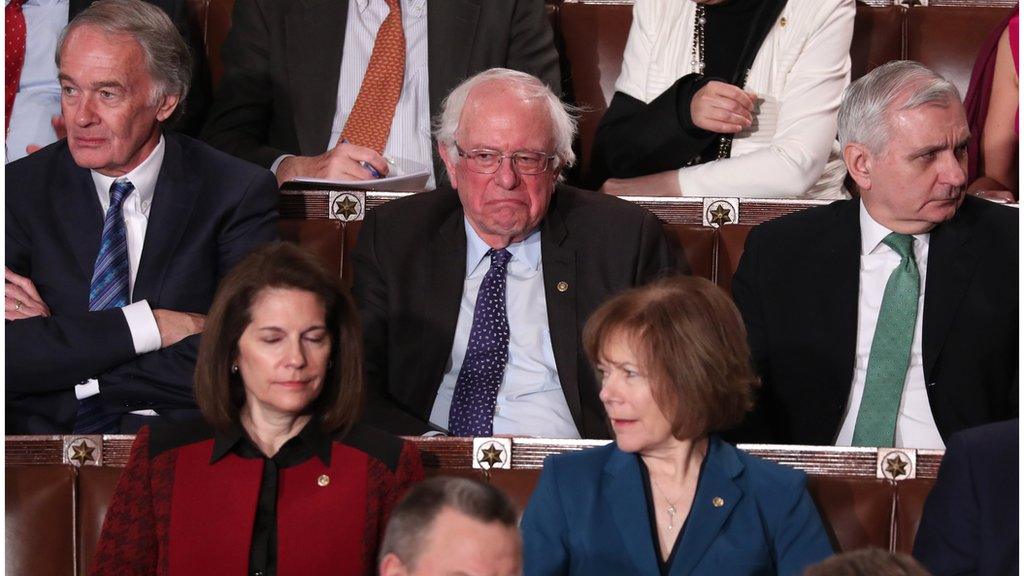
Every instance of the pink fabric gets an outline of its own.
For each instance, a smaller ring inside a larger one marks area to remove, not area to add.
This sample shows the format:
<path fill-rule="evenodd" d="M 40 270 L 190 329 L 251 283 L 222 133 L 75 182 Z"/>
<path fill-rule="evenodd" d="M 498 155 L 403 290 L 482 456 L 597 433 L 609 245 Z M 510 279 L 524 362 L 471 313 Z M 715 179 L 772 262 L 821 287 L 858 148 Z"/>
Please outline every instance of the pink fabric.
<path fill-rule="evenodd" d="M 1014 62 L 1014 66 L 1017 71 L 1019 76 L 1019 14 L 1015 13 L 1008 24 L 1008 38 Z M 1015 116 L 1015 132 L 1019 133 L 1019 107 Z"/>

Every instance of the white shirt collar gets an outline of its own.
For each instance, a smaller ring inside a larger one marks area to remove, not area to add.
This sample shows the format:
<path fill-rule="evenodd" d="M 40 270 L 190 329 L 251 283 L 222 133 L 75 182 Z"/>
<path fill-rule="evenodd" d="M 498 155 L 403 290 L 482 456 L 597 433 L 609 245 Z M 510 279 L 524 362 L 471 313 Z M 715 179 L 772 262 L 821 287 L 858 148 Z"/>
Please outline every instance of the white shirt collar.
<path fill-rule="evenodd" d="M 120 177 L 112 177 L 101 174 L 94 170 L 90 170 L 93 181 L 97 190 L 107 196 L 111 186 L 115 180 L 126 179 L 132 183 L 138 201 L 147 206 L 152 199 L 166 149 L 164 137 L 161 133 L 158 144 L 146 159 L 130 172 Z"/>
<path fill-rule="evenodd" d="M 539 267 L 541 259 L 540 231 L 539 228 L 530 233 L 524 240 L 511 244 L 505 248 L 513 255 L 510 262 L 518 262 L 531 271 L 536 271 Z M 466 261 L 466 277 L 470 276 L 492 248 L 482 240 L 470 223 L 468 219 L 464 218 L 467 242 Z"/>
<path fill-rule="evenodd" d="M 860 223 L 861 247 L 861 255 L 866 255 L 874 253 L 879 247 L 888 235 L 893 232 L 873 219 L 864 205 L 863 200 L 861 200 L 859 217 Z M 929 233 L 915 234 L 914 237 L 917 241 L 927 244 L 930 237 Z"/>

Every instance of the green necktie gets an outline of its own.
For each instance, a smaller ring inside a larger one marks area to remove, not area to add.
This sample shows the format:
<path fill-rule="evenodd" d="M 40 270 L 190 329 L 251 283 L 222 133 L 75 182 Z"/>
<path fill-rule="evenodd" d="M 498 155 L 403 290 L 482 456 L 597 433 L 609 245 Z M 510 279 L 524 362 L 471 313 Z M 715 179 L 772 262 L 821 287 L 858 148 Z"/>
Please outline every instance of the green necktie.
<path fill-rule="evenodd" d="M 887 282 L 871 346 L 864 391 L 857 418 L 852 442 L 853 446 L 893 446 L 896 422 L 909 362 L 910 352 L 914 334 L 920 285 L 920 278 L 913 251 L 914 236 L 891 233 L 882 241 L 902 257 L 899 265 L 892 271 Z"/>

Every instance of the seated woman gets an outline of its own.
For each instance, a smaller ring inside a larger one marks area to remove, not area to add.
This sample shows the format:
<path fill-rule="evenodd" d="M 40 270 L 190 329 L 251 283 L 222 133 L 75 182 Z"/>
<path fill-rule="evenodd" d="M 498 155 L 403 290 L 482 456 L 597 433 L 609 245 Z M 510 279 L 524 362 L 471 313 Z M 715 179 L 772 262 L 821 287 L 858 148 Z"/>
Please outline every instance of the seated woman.
<path fill-rule="evenodd" d="M 968 192 L 983 198 L 1000 201 L 1016 202 L 1018 195 L 1019 114 L 1018 109 L 1019 78 L 1018 61 L 1019 16 L 1015 8 L 1008 20 L 999 27 L 981 48 L 975 62 L 970 86 L 964 103 L 972 136 L 968 146 Z"/>
<path fill-rule="evenodd" d="M 850 51 L 855 17 L 855 0 L 637 0 L 616 92 L 595 136 L 590 184 L 614 195 L 698 196 L 833 199 L 848 197 L 842 186 L 845 170 L 836 140 L 837 112 L 843 90 L 850 82 Z"/>
<path fill-rule="evenodd" d="M 598 308 L 584 329 L 584 348 L 603 380 L 600 395 L 616 438 L 609 446 L 549 457 L 522 520 L 526 575 L 587 574 L 706 574 L 738 576 L 746 574 L 796 574 L 833 553 L 817 510 L 806 489 L 804 473 L 752 457 L 722 441 L 714 432 L 735 426 L 750 408 L 756 378 L 751 368 L 743 321 L 727 295 L 710 281 L 695 277 L 670 278 L 621 294 Z"/>
<path fill-rule="evenodd" d="M 424 476 L 415 446 L 357 423 L 362 393 L 361 338 L 357 313 L 337 278 L 326 272 L 313 257 L 288 244 L 272 244 L 259 249 L 239 263 L 222 282 L 207 319 L 197 362 L 195 395 L 206 421 L 187 425 L 158 425 L 140 430 L 106 516 L 91 574 L 373 574 L 377 549 L 389 513 L 407 487 Z"/>

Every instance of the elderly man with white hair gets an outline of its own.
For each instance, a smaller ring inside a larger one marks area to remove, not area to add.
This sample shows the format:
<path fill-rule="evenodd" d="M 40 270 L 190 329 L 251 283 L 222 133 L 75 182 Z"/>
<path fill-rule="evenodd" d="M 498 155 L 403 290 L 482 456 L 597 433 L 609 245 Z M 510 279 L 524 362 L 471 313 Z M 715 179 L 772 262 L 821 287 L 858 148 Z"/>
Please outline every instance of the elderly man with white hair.
<path fill-rule="evenodd" d="M 505 69 L 491 69 L 468 79 L 447 97 L 437 131 L 438 146 L 452 186 L 394 201 L 367 213 L 354 254 L 355 272 L 354 294 L 363 319 L 368 379 L 368 421 L 393 433 L 414 434 L 438 429 L 459 436 L 519 435 L 604 438 L 609 434 L 595 379 L 580 349 L 580 333 L 590 313 L 610 295 L 673 270 L 677 266 L 656 216 L 624 200 L 560 185 L 561 172 L 575 161 L 571 147 L 576 121 L 550 89 L 532 75 Z"/>
<path fill-rule="evenodd" d="M 745 319 L 754 360 L 762 379 L 762 389 L 749 428 L 738 433 L 737 440 L 803 444 L 942 448 L 950 435 L 962 429 L 1016 416 L 1018 369 L 1018 213 L 1013 209 L 964 195 L 969 127 L 955 86 L 917 62 L 899 61 L 880 66 L 848 87 L 839 110 L 839 139 L 847 169 L 859 188 L 861 198 L 807 210 L 760 225 L 751 232 L 733 282 L 734 298 Z"/>

